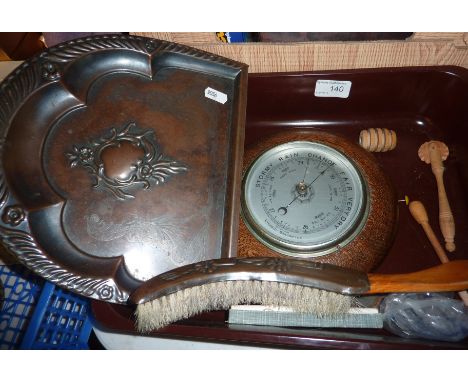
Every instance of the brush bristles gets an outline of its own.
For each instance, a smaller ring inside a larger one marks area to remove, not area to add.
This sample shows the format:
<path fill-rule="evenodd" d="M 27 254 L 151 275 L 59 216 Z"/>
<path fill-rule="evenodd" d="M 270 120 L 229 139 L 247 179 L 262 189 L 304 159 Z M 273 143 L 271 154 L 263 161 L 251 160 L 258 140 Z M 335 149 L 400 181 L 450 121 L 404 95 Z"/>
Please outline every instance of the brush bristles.
<path fill-rule="evenodd" d="M 147 332 L 161 328 L 171 323 L 206 311 L 217 310 L 228 310 L 232 305 L 253 304 L 276 306 L 287 306 L 298 312 L 313 313 L 319 316 L 333 315 L 347 312 L 352 304 L 352 297 L 328 291 L 297 285 L 274 282 L 258 281 L 227 281 L 223 282 L 212 283 L 185 289 L 167 296 L 162 297 L 137 306 L 136 315 L 136 327 L 141 332 Z"/>

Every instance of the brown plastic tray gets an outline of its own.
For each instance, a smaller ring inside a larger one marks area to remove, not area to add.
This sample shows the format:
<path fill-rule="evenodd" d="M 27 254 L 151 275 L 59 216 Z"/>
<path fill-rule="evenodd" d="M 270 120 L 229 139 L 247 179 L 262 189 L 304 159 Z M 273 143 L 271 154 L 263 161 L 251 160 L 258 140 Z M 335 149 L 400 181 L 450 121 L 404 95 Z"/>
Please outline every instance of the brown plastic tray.
<path fill-rule="evenodd" d="M 437 190 L 430 166 L 420 161 L 417 152 L 420 145 L 429 140 L 442 140 L 449 146 L 450 154 L 445 163 L 446 171 L 444 177 L 448 197 L 455 217 L 457 251 L 448 256 L 452 259 L 468 259 L 468 210 L 467 206 L 468 174 L 468 70 L 457 67 L 419 67 L 352 70 L 333 72 L 249 74 L 245 148 L 257 141 L 285 129 L 318 129 L 341 135 L 357 142 L 360 130 L 372 127 L 394 129 L 398 137 L 398 145 L 394 151 L 373 154 L 393 182 L 400 200 L 407 194 L 411 200 L 421 200 L 426 206 L 430 220 L 438 237 L 442 240 L 438 225 Z M 452 343 L 402 339 L 383 330 L 357 329 L 325 330 L 245 326 L 229 327 L 224 321 L 226 317 L 224 311 L 202 315 L 170 326 L 150 335 L 176 337 L 197 340 L 228 341 L 290 347 L 333 348 L 467 348 L 468 342 Z M 375 270 L 383 273 L 408 272 L 439 264 L 438 259 L 421 228 L 412 218 L 405 204 L 400 202 L 397 236 L 389 253 Z M 134 333 L 131 309 L 93 301 L 93 311 L 98 323 L 108 330 Z M 352 81 L 351 95 L 348 99 L 314 97 L 314 89 L 317 78 Z"/>

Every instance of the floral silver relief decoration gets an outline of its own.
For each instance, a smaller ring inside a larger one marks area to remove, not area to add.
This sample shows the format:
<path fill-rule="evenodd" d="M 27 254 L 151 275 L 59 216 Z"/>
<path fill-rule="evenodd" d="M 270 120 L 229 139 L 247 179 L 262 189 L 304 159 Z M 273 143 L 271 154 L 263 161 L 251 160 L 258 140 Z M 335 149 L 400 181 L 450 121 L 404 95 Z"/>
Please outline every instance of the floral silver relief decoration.
<path fill-rule="evenodd" d="M 59 79 L 61 75 L 57 67 L 57 65 L 49 61 L 44 61 L 42 65 L 42 77 L 47 80 L 52 81 Z"/>
<path fill-rule="evenodd" d="M 17 205 L 13 205 L 15 206 L 10 206 L 6 208 L 2 216 L 2 218 L 3 222 L 12 226 L 16 226 L 20 224 L 25 218 L 25 212 L 22 207 L 21 207 Z"/>
<path fill-rule="evenodd" d="M 73 146 L 73 151 L 66 154 L 70 162 L 70 167 L 80 166 L 85 168 L 95 180 L 94 188 L 101 187 L 109 191 L 116 197 L 121 200 L 131 199 L 135 197 L 128 192 L 127 188 L 139 184 L 145 189 L 149 189 L 152 184 L 158 185 L 164 183 L 173 175 L 188 171 L 188 167 L 178 161 L 166 157 L 158 149 L 155 143 L 150 138 L 153 134 L 153 130 L 148 130 L 136 132 L 136 122 L 131 122 L 119 132 L 114 127 L 110 131 L 110 137 L 106 138 L 102 138 L 94 142 L 79 146 Z M 122 142 L 128 142 L 143 150 L 144 153 L 142 158 L 138 159 L 136 163 L 130 165 L 129 175 L 124 179 L 106 176 L 104 163 L 102 162 L 101 153 L 106 149 L 110 147 L 119 147 Z"/>
<path fill-rule="evenodd" d="M 153 40 L 150 40 L 145 43 L 145 47 L 149 53 L 153 52 L 158 46 L 157 42 Z"/>

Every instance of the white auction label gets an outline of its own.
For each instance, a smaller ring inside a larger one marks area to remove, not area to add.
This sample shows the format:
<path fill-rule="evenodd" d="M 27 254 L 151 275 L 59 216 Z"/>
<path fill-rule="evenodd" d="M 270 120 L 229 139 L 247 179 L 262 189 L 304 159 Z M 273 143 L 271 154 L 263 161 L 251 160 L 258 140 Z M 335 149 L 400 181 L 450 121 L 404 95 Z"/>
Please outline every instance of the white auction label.
<path fill-rule="evenodd" d="M 222 104 L 226 103 L 227 99 L 227 95 L 226 94 L 216 90 L 209 87 L 208 86 L 205 90 L 205 97 L 209 98 Z"/>
<path fill-rule="evenodd" d="M 324 80 L 317 80 L 314 93 L 316 97 L 329 97 L 348 98 L 351 88 L 351 81 L 346 81 Z"/>

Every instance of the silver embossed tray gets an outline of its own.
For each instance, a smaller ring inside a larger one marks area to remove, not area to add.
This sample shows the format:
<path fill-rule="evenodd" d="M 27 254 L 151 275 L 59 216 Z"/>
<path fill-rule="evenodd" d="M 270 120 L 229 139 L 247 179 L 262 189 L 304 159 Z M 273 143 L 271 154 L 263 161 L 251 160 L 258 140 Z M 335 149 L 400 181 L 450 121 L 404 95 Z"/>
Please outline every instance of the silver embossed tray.
<path fill-rule="evenodd" d="M 145 280 L 170 269 L 202 260 L 234 256 L 237 243 L 238 199 L 244 132 L 247 72 L 246 65 L 185 46 L 136 36 L 108 35 L 75 40 L 51 48 L 25 62 L 0 84 L 0 240 L 3 247 L 25 265 L 48 280 L 82 295 L 107 302 L 126 303 L 129 294 Z"/>

